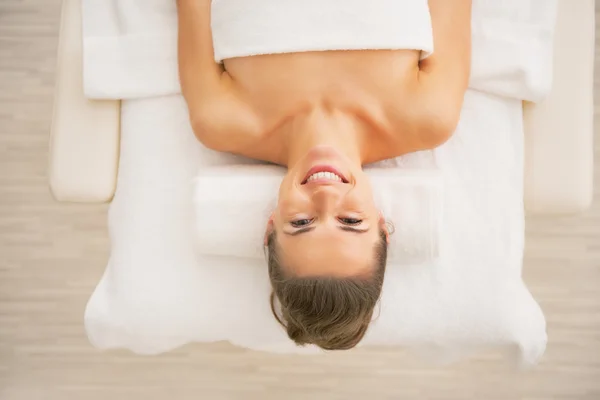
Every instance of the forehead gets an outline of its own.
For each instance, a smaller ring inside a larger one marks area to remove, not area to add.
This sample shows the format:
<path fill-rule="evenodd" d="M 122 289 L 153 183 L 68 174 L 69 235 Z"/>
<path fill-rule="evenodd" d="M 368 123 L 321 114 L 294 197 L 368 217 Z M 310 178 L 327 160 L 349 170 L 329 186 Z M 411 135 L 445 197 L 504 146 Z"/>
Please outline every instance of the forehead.
<path fill-rule="evenodd" d="M 277 235 L 279 251 L 282 264 L 299 276 L 354 276 L 370 272 L 375 264 L 375 246 L 379 237 L 374 229 L 364 234 L 359 234 L 337 230 L 317 230 L 292 237 L 282 233 Z"/>

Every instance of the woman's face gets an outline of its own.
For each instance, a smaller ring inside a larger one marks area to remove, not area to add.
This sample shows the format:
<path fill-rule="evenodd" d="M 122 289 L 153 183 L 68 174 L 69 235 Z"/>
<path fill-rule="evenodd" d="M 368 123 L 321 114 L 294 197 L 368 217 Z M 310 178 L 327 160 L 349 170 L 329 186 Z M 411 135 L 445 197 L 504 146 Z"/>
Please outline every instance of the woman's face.
<path fill-rule="evenodd" d="M 330 146 L 319 146 L 313 148 L 297 163 L 289 170 L 280 187 L 277 207 L 269 223 L 267 233 L 275 229 L 282 263 L 297 276 L 346 276 L 368 274 L 374 263 L 374 251 L 376 243 L 380 240 L 380 229 L 385 229 L 383 219 L 376 207 L 368 178 L 360 166 L 355 166 L 350 160 Z"/>

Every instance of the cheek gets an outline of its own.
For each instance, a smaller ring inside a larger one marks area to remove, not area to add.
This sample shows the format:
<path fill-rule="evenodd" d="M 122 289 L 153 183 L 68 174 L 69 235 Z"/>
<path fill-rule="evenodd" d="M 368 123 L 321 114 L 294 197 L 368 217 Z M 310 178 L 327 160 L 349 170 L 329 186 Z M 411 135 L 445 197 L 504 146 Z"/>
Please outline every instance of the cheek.
<path fill-rule="evenodd" d="M 374 197 L 374 193 L 368 185 L 362 186 L 357 185 L 352 192 L 351 196 L 348 196 L 348 204 L 356 208 L 359 208 L 366 212 L 370 211 L 374 208 L 376 208 L 376 202 Z"/>
<path fill-rule="evenodd" d="M 278 203 L 285 202 L 290 196 L 294 186 L 293 184 L 293 180 L 290 174 L 287 174 L 282 181 L 279 188 L 278 193 Z"/>
<path fill-rule="evenodd" d="M 305 212 L 307 208 L 303 202 L 297 199 L 298 196 L 294 196 L 293 194 L 289 194 L 285 197 L 280 197 L 275 210 L 274 213 L 277 219 L 279 220 L 283 218 L 283 216 L 288 216 L 299 213 Z"/>
<path fill-rule="evenodd" d="M 277 201 L 277 209 L 282 211 L 286 213 L 292 210 L 304 207 L 307 205 L 307 199 L 295 185 L 295 184 L 286 178 L 282 183 L 279 189 Z"/>
<path fill-rule="evenodd" d="M 273 217 L 276 223 L 280 223 L 284 215 L 289 215 L 294 208 L 298 208 L 295 205 L 294 196 L 291 190 L 287 190 L 283 185 L 280 189 L 277 201 L 273 213 Z"/>
<path fill-rule="evenodd" d="M 284 181 L 279 188 L 277 195 L 276 204 L 276 211 L 282 209 L 280 208 L 285 208 L 286 203 L 289 201 L 289 190 L 286 186 Z"/>

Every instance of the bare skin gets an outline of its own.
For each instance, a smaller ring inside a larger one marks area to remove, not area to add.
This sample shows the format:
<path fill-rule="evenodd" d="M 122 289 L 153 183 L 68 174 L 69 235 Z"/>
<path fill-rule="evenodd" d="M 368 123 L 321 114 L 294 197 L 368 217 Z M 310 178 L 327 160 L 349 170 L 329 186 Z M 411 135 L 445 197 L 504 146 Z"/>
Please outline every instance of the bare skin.
<path fill-rule="evenodd" d="M 294 53 L 227 59 L 222 66 L 214 62 L 210 18 L 211 0 L 178 0 L 179 20 L 179 69 L 182 91 L 188 105 L 191 123 L 197 137 L 206 147 L 287 166 L 288 173 L 280 189 L 278 206 L 267 226 L 267 234 L 274 230 L 286 264 L 300 275 L 341 275 L 369 273 L 369 256 L 384 226 L 383 219 L 375 206 L 368 179 L 362 170 L 363 165 L 417 151 L 435 148 L 448 140 L 457 125 L 469 77 L 471 0 L 429 0 L 434 36 L 434 54 L 419 62 L 420 53 L 414 50 L 338 51 Z M 333 168 L 342 175 L 342 181 L 323 179 L 306 183 L 306 173 L 318 166 Z"/>

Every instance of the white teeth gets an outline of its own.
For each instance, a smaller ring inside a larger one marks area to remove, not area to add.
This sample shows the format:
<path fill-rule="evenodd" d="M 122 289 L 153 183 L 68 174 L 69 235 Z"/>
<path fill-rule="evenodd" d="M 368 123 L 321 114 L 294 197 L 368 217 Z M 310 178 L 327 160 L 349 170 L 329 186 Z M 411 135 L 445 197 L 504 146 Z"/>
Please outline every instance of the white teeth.
<path fill-rule="evenodd" d="M 309 177 L 306 182 L 308 182 L 319 179 L 323 179 L 341 182 L 343 181 L 341 177 L 334 173 L 330 172 L 317 172 Z"/>

